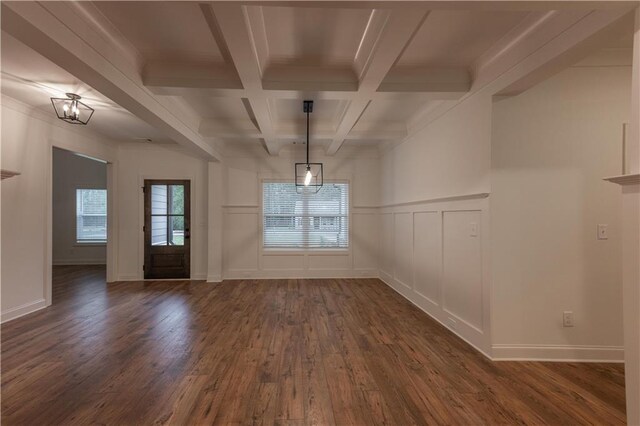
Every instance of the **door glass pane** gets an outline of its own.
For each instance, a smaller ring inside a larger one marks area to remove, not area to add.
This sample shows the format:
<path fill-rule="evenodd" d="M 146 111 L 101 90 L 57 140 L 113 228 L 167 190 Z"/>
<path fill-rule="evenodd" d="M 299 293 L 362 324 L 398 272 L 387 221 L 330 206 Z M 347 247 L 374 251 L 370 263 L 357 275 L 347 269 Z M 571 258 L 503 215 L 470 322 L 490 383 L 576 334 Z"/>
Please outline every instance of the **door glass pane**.
<path fill-rule="evenodd" d="M 171 233 L 171 238 L 170 245 L 175 245 L 180 246 L 184 245 L 184 216 L 169 216 L 169 222 Z"/>
<path fill-rule="evenodd" d="M 168 212 L 167 185 L 151 185 L 151 214 L 167 214 Z"/>
<path fill-rule="evenodd" d="M 168 241 L 167 234 L 167 216 L 151 216 L 151 244 L 155 246 L 162 245 L 167 245 Z"/>
<path fill-rule="evenodd" d="M 172 204 L 171 207 L 171 214 L 184 214 L 184 185 L 171 185 L 170 187 Z"/>

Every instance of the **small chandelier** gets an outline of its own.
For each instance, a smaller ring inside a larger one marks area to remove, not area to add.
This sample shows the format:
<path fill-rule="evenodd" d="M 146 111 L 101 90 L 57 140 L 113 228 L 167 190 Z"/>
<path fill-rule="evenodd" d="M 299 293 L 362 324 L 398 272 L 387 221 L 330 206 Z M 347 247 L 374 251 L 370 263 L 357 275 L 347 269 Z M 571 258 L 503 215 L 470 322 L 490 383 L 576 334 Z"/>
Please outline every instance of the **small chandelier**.
<path fill-rule="evenodd" d="M 304 192 L 311 193 L 317 193 L 323 185 L 323 163 L 311 163 L 309 160 L 309 147 L 310 143 L 309 136 L 309 118 L 310 114 L 313 110 L 313 101 L 309 100 L 305 100 L 303 103 L 303 111 L 306 115 L 306 163 L 295 163 L 295 179 L 296 191 L 300 193 Z"/>
<path fill-rule="evenodd" d="M 73 124 L 78 124 L 87 125 L 95 110 L 80 101 L 81 96 L 73 93 L 66 93 L 67 98 L 51 98 L 51 101 L 58 118 L 66 122 Z"/>

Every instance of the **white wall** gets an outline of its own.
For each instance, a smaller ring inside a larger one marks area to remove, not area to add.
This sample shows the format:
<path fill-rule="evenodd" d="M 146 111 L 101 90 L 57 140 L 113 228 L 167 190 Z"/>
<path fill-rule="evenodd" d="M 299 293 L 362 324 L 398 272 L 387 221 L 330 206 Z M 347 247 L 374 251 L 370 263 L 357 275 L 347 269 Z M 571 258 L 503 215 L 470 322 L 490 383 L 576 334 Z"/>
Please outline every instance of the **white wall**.
<path fill-rule="evenodd" d="M 619 189 L 604 181 L 602 177 L 620 174 L 622 153 L 622 124 L 630 120 L 631 67 L 625 66 L 589 67 L 570 68 L 520 95 L 495 102 L 493 120 L 491 222 L 492 231 L 494 355 L 499 357 L 623 359 L 620 222 Z M 562 324 L 563 311 L 574 311 L 575 327 L 565 328 Z M 609 240 L 597 240 L 597 224 L 608 224 Z"/>
<path fill-rule="evenodd" d="M 295 277 L 377 277 L 377 207 L 379 192 L 379 162 L 377 150 L 355 150 L 345 147 L 335 157 L 325 157 L 320 150 L 311 153 L 312 161 L 324 162 L 324 180 L 349 180 L 351 201 L 350 210 L 350 248 L 347 252 L 327 251 L 264 251 L 260 244 L 261 227 L 261 179 L 280 179 L 292 181 L 295 161 L 302 161 L 303 147 L 298 145 L 297 149 L 284 148 L 278 156 L 269 157 L 261 150 L 240 148 L 227 151 L 223 168 L 224 189 L 223 222 L 224 233 L 222 263 L 224 279 L 254 277 L 266 278 Z"/>
<path fill-rule="evenodd" d="M 51 192 L 52 182 L 51 173 L 52 147 L 56 146 L 111 161 L 116 155 L 112 145 L 91 133 L 90 129 L 71 126 L 38 112 L 11 98 L 2 95 L 1 168 L 18 171 L 20 175 L 1 182 L 1 226 L 2 230 L 1 273 L 1 302 L 2 322 L 44 307 L 51 303 L 49 291 L 51 275 Z"/>
<path fill-rule="evenodd" d="M 491 95 L 485 90 L 471 96 L 454 107 L 438 119 L 428 124 L 420 131 L 386 153 L 382 158 L 382 181 L 381 205 L 389 205 L 437 198 L 490 192 L 489 172 L 491 157 Z"/>
<path fill-rule="evenodd" d="M 142 188 L 145 179 L 187 179 L 191 181 L 191 279 L 203 279 L 207 278 L 208 202 L 208 162 L 185 154 L 180 147 L 172 145 L 157 145 L 142 143 L 122 143 L 118 150 L 117 184 L 116 195 L 118 202 L 118 223 L 117 280 L 138 280 L 143 278 L 144 248 L 143 244 L 144 204 Z"/>
<path fill-rule="evenodd" d="M 53 212 L 52 223 L 53 265 L 101 264 L 106 264 L 106 244 L 77 244 L 76 239 L 76 189 L 107 189 L 107 167 L 104 163 L 76 155 L 69 151 L 53 148 L 53 190 L 52 194 Z"/>
<path fill-rule="evenodd" d="M 489 209 L 491 144 L 491 91 L 487 89 L 473 94 L 438 118 L 428 123 L 413 136 L 384 153 L 382 158 L 381 203 L 380 277 L 409 300 L 487 355 L 491 352 Z"/>
<path fill-rule="evenodd" d="M 571 129 L 554 133 L 554 139 L 574 136 L 573 147 L 586 132 L 592 139 L 588 150 L 581 150 L 572 167 L 565 167 L 570 149 L 561 150 L 557 145 L 545 144 L 547 150 L 539 152 L 561 167 L 539 167 L 535 172 L 544 175 L 548 185 L 559 179 L 563 185 L 581 184 L 573 197 L 562 198 L 561 208 L 569 215 L 580 215 L 580 221 L 565 228 L 566 222 L 552 224 L 555 230 L 574 230 L 571 257 L 565 257 L 571 268 L 571 291 L 559 301 L 564 307 L 547 319 L 545 327 L 552 323 L 553 337 L 529 326 L 531 321 L 518 324 L 519 318 L 534 318 L 527 293 L 501 306 L 502 313 L 494 315 L 492 292 L 494 265 L 498 264 L 513 273 L 530 270 L 491 258 L 517 255 L 506 246 L 521 231 L 505 230 L 500 243 L 491 243 L 497 216 L 493 214 L 496 179 L 502 178 L 499 173 L 492 175 L 492 121 L 493 95 L 516 76 L 507 73 L 454 105 L 442 105 L 438 116 L 432 116 L 417 133 L 385 152 L 382 157 L 381 200 L 381 278 L 411 301 L 485 353 L 506 356 L 506 347 L 531 344 L 573 346 L 571 351 L 555 351 L 558 358 L 576 358 L 621 359 L 619 248 L 614 248 L 617 218 L 615 192 L 600 180 L 604 176 L 619 173 L 621 123 L 628 119 L 630 68 L 609 68 L 611 74 L 599 76 L 607 81 L 583 83 L 580 96 L 575 91 L 580 79 L 574 81 L 574 92 L 559 90 L 553 99 L 562 96 L 567 103 L 555 109 L 554 123 L 559 117 L 581 119 L 574 126 L 584 125 L 585 131 L 571 133 Z M 540 110 L 527 117 L 519 115 L 520 121 L 514 126 L 532 134 L 548 131 L 550 123 L 544 123 L 547 110 Z M 575 326 L 569 341 L 565 331 L 557 331 L 563 310 L 575 310 L 576 321 L 587 321 L 579 332 Z M 529 197 L 529 193 L 513 188 L 498 201 L 517 211 L 522 198 Z M 598 243 L 594 240 L 596 223 L 608 223 L 612 240 Z M 597 189 L 587 195 L 578 170 L 581 166 L 590 168 L 589 179 Z M 534 226 L 527 231 L 543 248 L 552 245 L 543 240 Z M 606 298 L 597 301 L 588 290 L 605 285 L 605 290 L 596 292 Z M 504 331 L 512 326 L 522 332 L 523 341 Z M 580 273 L 585 279 L 585 287 L 578 286 L 577 265 L 585 266 Z M 575 106 L 584 101 L 588 112 L 584 116 Z M 474 223 L 480 223 L 477 236 L 473 237 L 469 231 Z M 599 86 L 593 98 L 584 84 Z M 547 291 L 535 293 L 540 302 L 551 295 Z M 510 112 L 512 105 L 497 103 L 498 107 Z M 495 329 L 501 334 L 498 341 L 492 334 Z M 547 191 L 547 204 L 555 202 Z M 504 270 L 498 276 L 504 287 Z M 518 220 L 510 216 L 505 226 Z M 555 273 L 561 273 L 559 265 L 555 264 Z M 493 288 L 494 295 L 504 289 Z M 593 314 L 588 321 L 582 316 Z M 512 351 L 514 357 L 523 355 Z M 453 215 L 447 212 L 464 211 Z"/>

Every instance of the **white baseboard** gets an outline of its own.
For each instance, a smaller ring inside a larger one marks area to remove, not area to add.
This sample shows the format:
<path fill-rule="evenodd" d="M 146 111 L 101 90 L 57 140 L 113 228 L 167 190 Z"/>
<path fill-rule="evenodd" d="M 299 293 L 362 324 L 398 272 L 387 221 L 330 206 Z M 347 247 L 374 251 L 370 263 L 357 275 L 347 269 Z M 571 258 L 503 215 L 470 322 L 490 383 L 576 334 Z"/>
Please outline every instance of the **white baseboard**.
<path fill-rule="evenodd" d="M 160 279 L 151 279 L 146 281 L 170 281 L 199 280 L 207 280 L 208 282 L 208 277 L 204 274 L 196 274 L 189 278 L 182 278 Z M 136 275 L 120 275 L 116 281 L 120 282 L 133 281 L 144 281 L 146 280 Z"/>
<path fill-rule="evenodd" d="M 495 361 L 546 361 L 569 362 L 624 362 L 624 347 L 620 346 L 598 346 L 576 345 L 535 345 L 513 344 L 494 344 L 492 347 L 492 359 Z"/>
<path fill-rule="evenodd" d="M 139 281 L 142 279 L 135 275 L 119 275 L 117 281 Z"/>
<path fill-rule="evenodd" d="M 463 336 L 435 315 L 433 315 L 423 307 L 413 301 L 405 292 L 401 285 L 393 285 L 394 279 L 380 270 L 380 280 L 417 307 L 488 358 L 494 361 L 544 361 L 567 362 L 604 362 L 615 363 L 624 362 L 624 346 L 598 346 L 576 345 L 533 345 L 511 344 L 492 344 L 490 350 L 486 351 Z"/>
<path fill-rule="evenodd" d="M 6 311 L 1 313 L 1 322 L 4 323 L 9 321 L 31 313 L 37 311 L 46 307 L 46 299 L 40 299 L 35 301 L 27 303 L 17 307 L 9 309 Z"/>
<path fill-rule="evenodd" d="M 397 282 L 391 276 L 382 271 L 380 271 L 379 279 L 390 288 L 400 295 L 413 305 L 422 311 L 431 318 L 433 319 L 443 326 L 449 331 L 468 344 L 480 353 L 489 359 L 493 359 L 488 353 L 469 339 L 462 335 L 456 330 L 452 329 L 447 323 L 429 312 L 426 309 L 415 302 L 407 295 L 400 290 L 400 287 L 396 288 L 391 282 Z"/>
<path fill-rule="evenodd" d="M 294 270 L 232 270 L 224 272 L 223 280 L 261 279 L 330 279 L 334 278 L 338 279 L 343 278 L 379 278 L 377 270 L 353 269 L 298 269 Z"/>
<path fill-rule="evenodd" d="M 57 259 L 52 262 L 53 266 L 63 266 L 84 265 L 106 265 L 106 259 Z"/>
<path fill-rule="evenodd" d="M 207 282 L 212 283 L 218 283 L 222 282 L 222 277 L 219 275 L 208 275 L 206 279 Z"/>

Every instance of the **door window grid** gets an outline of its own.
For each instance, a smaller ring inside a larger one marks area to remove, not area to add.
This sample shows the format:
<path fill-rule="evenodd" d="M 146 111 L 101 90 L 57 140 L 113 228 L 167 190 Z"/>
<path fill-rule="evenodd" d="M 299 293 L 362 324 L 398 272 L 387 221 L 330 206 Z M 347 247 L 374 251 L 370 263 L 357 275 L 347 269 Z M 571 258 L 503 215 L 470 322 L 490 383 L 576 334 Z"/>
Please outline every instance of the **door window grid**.
<path fill-rule="evenodd" d="M 184 245 L 185 232 L 184 221 L 184 185 L 151 185 L 151 244 L 154 246 L 164 246 L 169 245 L 176 246 L 180 246 Z"/>

